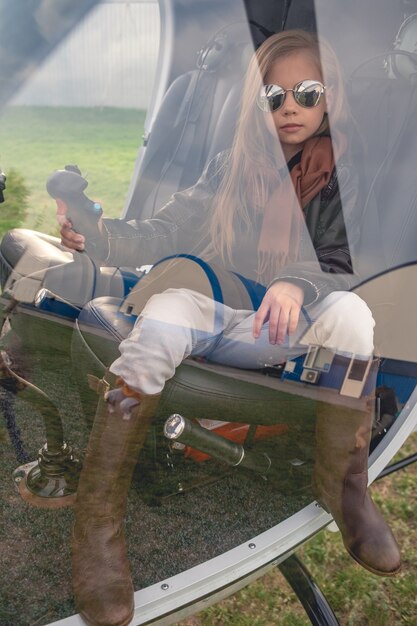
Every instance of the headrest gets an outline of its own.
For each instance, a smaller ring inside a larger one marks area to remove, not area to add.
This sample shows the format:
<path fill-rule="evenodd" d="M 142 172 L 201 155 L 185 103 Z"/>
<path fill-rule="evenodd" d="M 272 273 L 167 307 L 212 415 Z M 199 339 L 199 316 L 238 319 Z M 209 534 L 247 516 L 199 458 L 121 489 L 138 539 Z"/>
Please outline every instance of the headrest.
<path fill-rule="evenodd" d="M 386 65 L 387 73 L 390 78 L 401 78 L 409 80 L 417 76 L 417 12 L 407 17 L 401 25 L 394 42 L 393 52 L 387 55 Z"/>
<path fill-rule="evenodd" d="M 260 25 L 251 21 L 248 23 L 243 21 L 230 24 L 220 29 L 212 36 L 204 47 L 198 52 L 197 68 L 206 71 L 215 71 L 221 64 L 225 63 L 229 55 L 235 50 L 240 49 L 239 53 L 250 48 L 250 54 L 269 36 L 274 34 Z"/>

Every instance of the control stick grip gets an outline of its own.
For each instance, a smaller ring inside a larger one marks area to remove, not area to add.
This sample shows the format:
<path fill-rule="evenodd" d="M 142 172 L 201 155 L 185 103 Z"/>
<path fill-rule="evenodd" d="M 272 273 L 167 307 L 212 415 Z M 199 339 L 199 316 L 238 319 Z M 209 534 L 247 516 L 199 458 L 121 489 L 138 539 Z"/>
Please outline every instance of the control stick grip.
<path fill-rule="evenodd" d="M 103 213 L 101 205 L 93 201 L 86 196 L 84 192 L 88 185 L 87 180 L 81 176 L 80 172 L 76 166 L 66 166 L 65 170 L 57 170 L 49 177 L 46 184 L 46 188 L 51 197 L 64 203 L 67 208 L 66 216 L 71 222 L 74 230 L 82 234 L 88 239 L 93 239 L 99 236 L 98 222 Z"/>

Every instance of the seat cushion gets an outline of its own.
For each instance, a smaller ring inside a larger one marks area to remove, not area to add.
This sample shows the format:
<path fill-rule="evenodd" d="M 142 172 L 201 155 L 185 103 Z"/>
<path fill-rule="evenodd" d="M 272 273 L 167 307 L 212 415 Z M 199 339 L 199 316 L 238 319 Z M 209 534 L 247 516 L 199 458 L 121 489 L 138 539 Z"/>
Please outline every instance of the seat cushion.
<path fill-rule="evenodd" d="M 186 359 L 182 365 L 178 367 L 173 378 L 166 383 L 159 410 L 160 416 L 167 417 L 172 413 L 179 412 L 190 418 L 202 418 L 262 424 L 272 424 L 292 419 L 307 419 L 315 414 L 315 399 L 304 393 L 299 393 L 303 388 L 296 383 L 280 381 L 266 377 L 259 371 L 246 371 L 190 359 Z M 118 347 L 120 342 L 130 331 L 137 317 L 123 314 L 120 309 L 123 300 L 118 298 L 104 297 L 97 298 L 86 305 L 79 316 L 74 331 L 73 356 L 78 374 L 83 370 L 82 376 L 85 382 L 87 373 L 102 374 L 119 355 Z"/>

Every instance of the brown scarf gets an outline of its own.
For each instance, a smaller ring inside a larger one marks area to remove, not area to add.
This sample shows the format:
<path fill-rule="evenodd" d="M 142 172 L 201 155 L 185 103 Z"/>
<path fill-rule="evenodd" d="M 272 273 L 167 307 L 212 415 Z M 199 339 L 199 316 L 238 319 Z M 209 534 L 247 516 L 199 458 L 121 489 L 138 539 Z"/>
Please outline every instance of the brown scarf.
<path fill-rule="evenodd" d="M 322 136 L 309 138 L 305 143 L 302 153 L 300 162 L 293 167 L 289 175 L 284 178 L 272 193 L 265 207 L 263 221 L 258 246 L 258 279 L 266 285 L 277 275 L 279 270 L 288 263 L 298 260 L 302 223 L 304 216 L 302 209 L 328 184 L 335 165 L 331 138 Z"/>

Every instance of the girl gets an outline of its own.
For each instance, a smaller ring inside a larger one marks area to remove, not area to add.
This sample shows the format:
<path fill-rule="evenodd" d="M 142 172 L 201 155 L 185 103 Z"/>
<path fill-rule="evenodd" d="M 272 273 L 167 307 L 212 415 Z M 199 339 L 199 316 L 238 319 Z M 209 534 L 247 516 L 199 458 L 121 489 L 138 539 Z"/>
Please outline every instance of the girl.
<path fill-rule="evenodd" d="M 177 366 L 190 354 L 228 365 L 252 368 L 271 362 L 278 363 L 306 352 L 308 344 L 320 345 L 334 352 L 339 362 L 348 364 L 351 356 L 369 361 L 373 350 L 373 317 L 363 300 L 347 291 L 356 281 L 351 257 L 360 232 L 357 211 L 357 180 L 352 174 L 343 130 L 349 122 L 339 69 L 333 51 L 314 35 L 300 31 L 288 31 L 270 37 L 256 53 L 248 68 L 235 140 L 230 153 L 217 156 L 194 187 L 175 195 L 153 220 L 130 222 L 102 219 L 100 245 L 95 245 L 103 262 L 114 265 L 152 263 L 171 253 L 198 253 L 205 258 L 221 260 L 223 265 L 268 285 L 258 311 L 235 310 L 191 289 L 169 289 L 150 298 L 129 335 L 120 346 L 121 356 L 110 366 L 112 387 L 103 379 L 104 394 L 99 404 L 78 489 L 73 538 L 73 564 L 74 586 L 79 609 L 89 624 L 128 624 L 133 614 L 133 590 L 123 535 L 123 518 L 132 472 L 166 380 L 172 377 Z M 317 499 L 334 515 L 349 553 L 363 566 L 379 575 L 392 575 L 401 564 L 397 544 L 367 492 L 367 463 L 372 417 L 365 398 L 346 407 L 323 404 L 316 419 L 317 451 L 314 484 Z M 73 249 L 88 249 L 88 242 L 65 221 L 61 231 L 63 244 Z M 328 110 L 332 117 L 334 147 L 329 135 Z"/>

